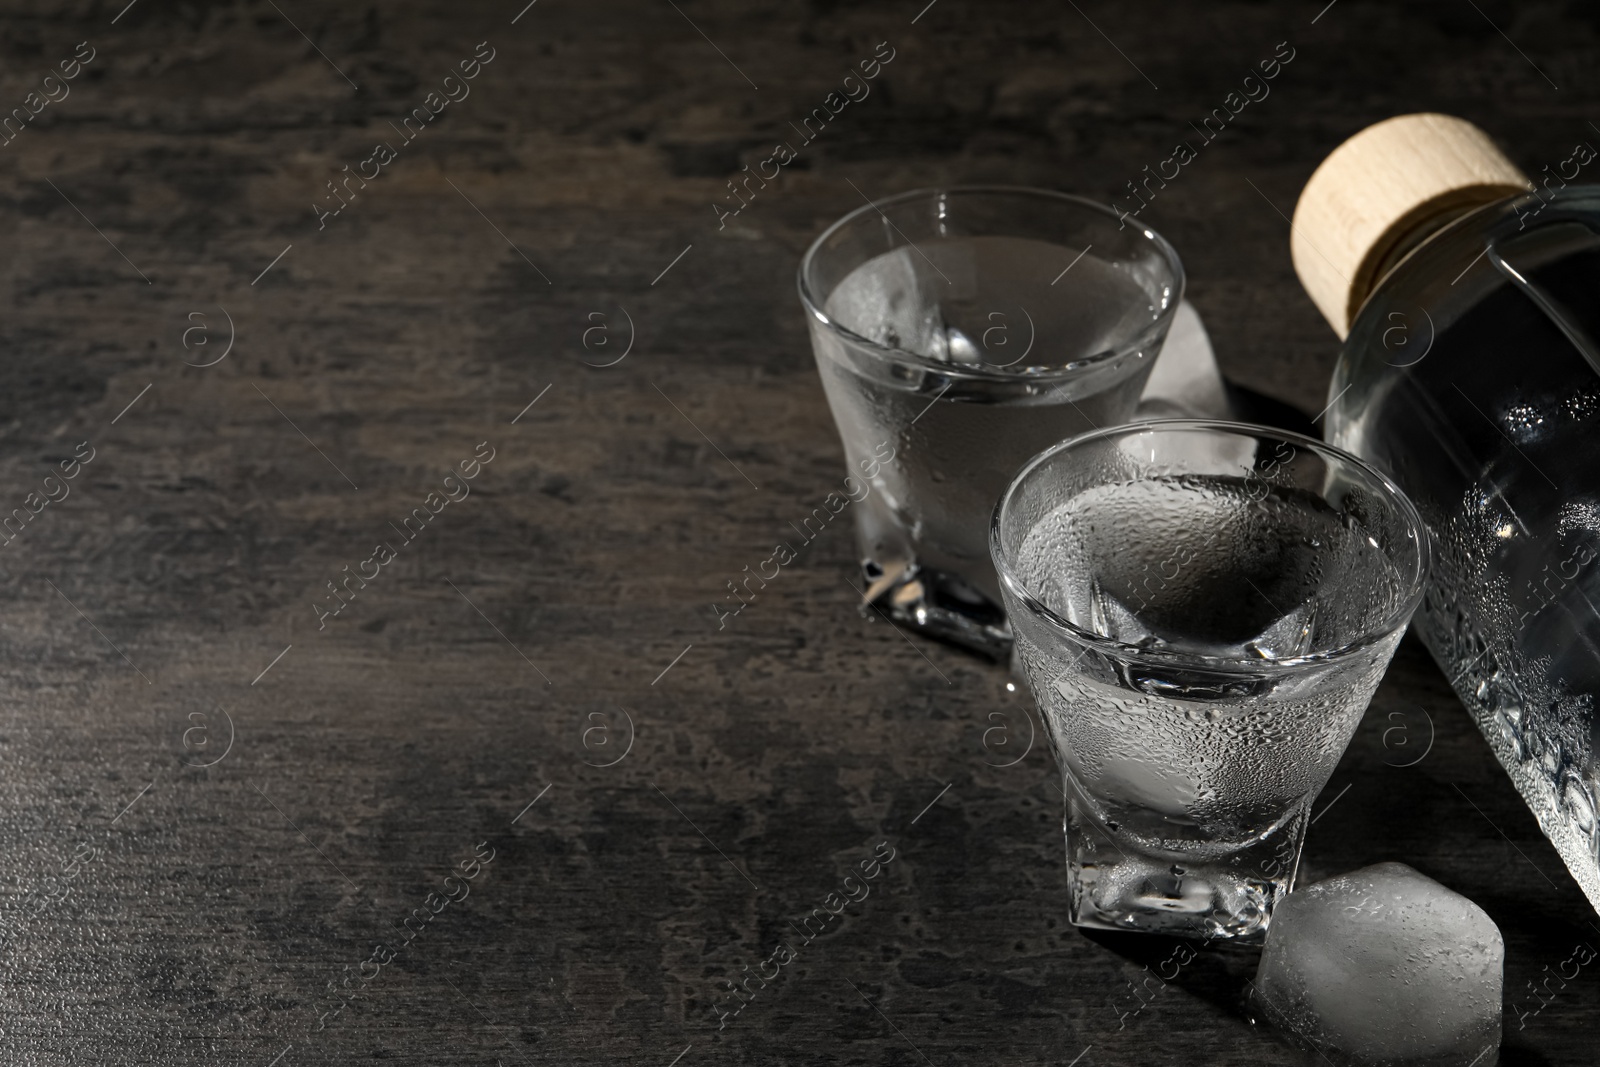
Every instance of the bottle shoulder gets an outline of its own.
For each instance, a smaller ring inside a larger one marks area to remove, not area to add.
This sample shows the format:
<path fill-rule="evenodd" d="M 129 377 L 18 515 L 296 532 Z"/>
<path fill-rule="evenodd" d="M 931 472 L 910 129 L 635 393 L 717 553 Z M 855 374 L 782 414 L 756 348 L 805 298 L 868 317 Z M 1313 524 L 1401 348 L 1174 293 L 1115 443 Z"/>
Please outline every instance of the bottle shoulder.
<path fill-rule="evenodd" d="M 1430 316 L 1449 323 L 1489 292 L 1508 283 L 1486 254 L 1490 247 L 1525 236 L 1573 225 L 1593 233 L 1596 245 L 1600 248 L 1600 184 L 1574 184 L 1558 188 L 1533 191 L 1487 204 L 1461 215 L 1419 243 L 1382 276 L 1352 323 L 1349 342 L 1377 327 L 1380 334 L 1390 320 L 1388 313 L 1403 305 L 1427 308 Z"/>
<path fill-rule="evenodd" d="M 1327 429 L 1330 439 L 1363 453 L 1377 424 L 1416 416 L 1419 403 L 1449 409 L 1470 393 L 1483 418 L 1498 420 L 1506 406 L 1523 403 L 1565 411 L 1574 396 L 1590 394 L 1600 382 L 1600 305 L 1587 296 L 1600 288 L 1600 185 L 1574 185 L 1543 194 L 1531 193 L 1498 201 L 1465 214 L 1429 237 L 1386 274 L 1354 320 L 1334 371 Z"/>

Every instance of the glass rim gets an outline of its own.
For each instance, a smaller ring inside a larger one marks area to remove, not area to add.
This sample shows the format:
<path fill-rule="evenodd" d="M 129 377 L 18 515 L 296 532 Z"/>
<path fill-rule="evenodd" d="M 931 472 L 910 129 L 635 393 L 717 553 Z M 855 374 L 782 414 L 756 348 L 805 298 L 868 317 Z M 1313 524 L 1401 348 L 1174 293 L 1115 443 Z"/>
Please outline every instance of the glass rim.
<path fill-rule="evenodd" d="M 1431 559 L 1431 536 L 1413 502 L 1392 480 L 1371 464 L 1338 447 L 1296 432 L 1256 424 L 1213 419 L 1174 418 L 1120 424 L 1093 430 L 1065 439 L 1033 457 L 1014 475 L 992 513 L 989 541 L 991 557 L 1001 584 L 1023 604 L 1025 609 L 1074 643 L 1132 663 L 1169 666 L 1182 665 L 1223 673 L 1287 673 L 1345 660 L 1380 641 L 1408 621 L 1422 600 Z M 1398 507 L 1411 532 L 1414 549 L 1406 594 L 1393 609 L 1355 638 L 1334 648 L 1277 660 L 1236 657 L 1220 657 L 1152 650 L 1089 631 L 1068 621 L 1044 603 L 1016 575 L 1001 546 L 1001 523 L 1020 486 L 1040 467 L 1060 454 L 1097 440 L 1153 431 L 1196 431 L 1281 440 L 1350 465 L 1374 482 Z"/>
<path fill-rule="evenodd" d="M 882 212 L 882 207 L 919 199 L 980 194 L 1052 200 L 1112 219 L 1127 218 L 1106 205 L 1082 196 L 1036 187 L 993 184 L 922 187 L 869 202 L 837 219 L 813 240 L 802 257 L 797 272 L 797 284 L 802 305 L 813 320 L 836 335 L 883 358 L 904 362 L 957 379 L 1010 382 L 1069 379 L 1143 349 L 1168 330 L 1184 295 L 1186 278 L 1182 262 L 1173 246 L 1154 229 L 1137 220 L 1134 228 L 1155 247 L 1173 276 L 1173 297 L 1142 330 L 1122 343 L 1064 365 L 1029 367 L 1025 373 L 972 369 L 972 365 L 952 363 L 907 350 L 882 345 L 840 324 L 825 313 L 809 282 L 810 268 L 827 239 L 872 211 Z"/>

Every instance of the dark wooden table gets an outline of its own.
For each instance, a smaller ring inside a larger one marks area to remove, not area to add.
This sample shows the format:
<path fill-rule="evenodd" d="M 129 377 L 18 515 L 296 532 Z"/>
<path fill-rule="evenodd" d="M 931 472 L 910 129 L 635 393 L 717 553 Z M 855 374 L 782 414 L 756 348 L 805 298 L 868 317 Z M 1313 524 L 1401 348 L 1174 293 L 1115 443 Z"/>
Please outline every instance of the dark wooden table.
<path fill-rule="evenodd" d="M 943 182 L 1031 183 L 1111 198 L 1285 43 L 1295 58 L 1144 214 L 1179 247 L 1226 372 L 1309 413 L 1321 408 L 1336 344 L 1291 273 L 1285 214 L 1321 156 L 1362 125 L 1406 110 L 1441 109 L 1482 123 L 1533 173 L 1599 135 L 1600 10 L 1587 3 L 1049 3 L 739 4 L 728 0 L 340 5 L 295 1 L 6 4 L 0 107 L 22 109 L 0 154 L 6 281 L 0 505 L 32 516 L 4 547 L 0 1060 L 10 1064 L 911 1064 L 1274 1064 L 1300 1061 L 1239 1009 L 1253 955 L 1209 948 L 1169 983 L 1153 982 L 1170 942 L 1083 935 L 1067 925 L 1056 771 L 1042 743 L 1008 768 L 990 714 L 1018 707 L 1002 671 L 857 615 L 850 533 L 839 523 L 721 630 L 712 605 L 844 476 L 793 290 L 797 257 L 822 226 L 872 196 Z M 1600 976 L 1592 967 L 1537 1000 L 1528 992 L 1599 931 L 1586 904 L 1424 651 L 1408 640 L 1332 783 L 1305 852 L 1310 877 L 1397 857 L 1469 895 L 1493 914 L 1508 943 L 1506 1065 L 1594 1063 Z M 721 229 L 713 204 L 873 53 L 892 54 L 877 79 Z M 792 928 L 886 841 L 872 892 L 808 944 Z M 748 968 L 779 973 L 736 1016 L 724 982 Z M 84 441 L 94 457 L 66 487 L 44 479 Z M 429 521 L 411 540 L 397 529 L 418 506 Z"/>

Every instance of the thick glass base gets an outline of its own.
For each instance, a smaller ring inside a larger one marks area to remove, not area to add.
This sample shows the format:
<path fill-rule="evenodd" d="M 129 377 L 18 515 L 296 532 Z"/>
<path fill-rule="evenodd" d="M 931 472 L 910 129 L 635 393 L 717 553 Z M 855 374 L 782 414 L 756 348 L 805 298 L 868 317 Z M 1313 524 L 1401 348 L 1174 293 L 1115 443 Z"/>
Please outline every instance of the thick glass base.
<path fill-rule="evenodd" d="M 863 572 L 867 578 L 866 601 L 896 624 L 975 653 L 999 663 L 1009 662 L 1013 640 L 1002 609 L 987 596 L 957 575 L 903 563 L 883 564 L 870 560 L 863 562 Z"/>
<path fill-rule="evenodd" d="M 1222 939 L 1252 944 L 1264 941 L 1274 905 L 1290 890 L 1304 832 L 1305 816 L 1300 812 L 1260 840 L 1231 851 L 1210 845 L 1200 855 L 1148 849 L 1125 834 L 1114 835 L 1077 800 L 1069 778 L 1065 831 L 1071 896 L 1068 920 L 1078 926 L 1208 940 Z"/>

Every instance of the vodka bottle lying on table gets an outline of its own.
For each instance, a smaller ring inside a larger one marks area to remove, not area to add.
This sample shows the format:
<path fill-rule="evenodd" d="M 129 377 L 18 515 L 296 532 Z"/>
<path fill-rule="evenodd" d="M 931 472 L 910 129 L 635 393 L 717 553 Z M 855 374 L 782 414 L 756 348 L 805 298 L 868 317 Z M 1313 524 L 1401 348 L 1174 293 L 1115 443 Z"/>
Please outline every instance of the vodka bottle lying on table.
<path fill-rule="evenodd" d="M 1600 909 L 1600 835 L 1597 831 L 1596 694 L 1600 689 L 1600 290 L 1600 187 L 1564 184 L 1597 154 L 1585 143 L 1542 171 L 1538 189 L 1475 126 L 1446 115 L 1406 115 L 1367 128 L 1334 151 L 1310 179 L 1296 209 L 1291 240 L 1295 268 L 1309 294 L 1345 342 L 1331 382 L 1325 437 L 1386 470 L 1415 502 L 1434 539 L 1434 567 L 1415 626 L 1591 903 Z"/>

